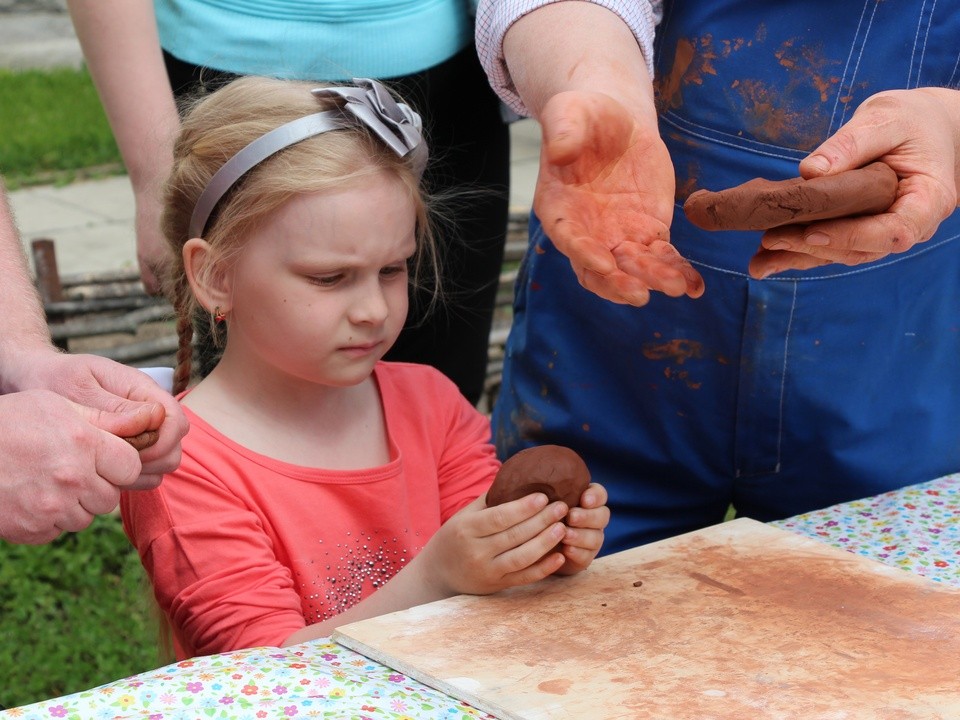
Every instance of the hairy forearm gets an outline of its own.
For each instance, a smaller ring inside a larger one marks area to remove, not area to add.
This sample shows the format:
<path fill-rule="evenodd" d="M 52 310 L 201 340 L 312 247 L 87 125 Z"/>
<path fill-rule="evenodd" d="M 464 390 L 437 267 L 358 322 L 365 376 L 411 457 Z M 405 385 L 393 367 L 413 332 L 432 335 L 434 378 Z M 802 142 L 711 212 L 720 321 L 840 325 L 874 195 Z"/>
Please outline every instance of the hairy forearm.
<path fill-rule="evenodd" d="M 166 178 L 172 162 L 172 143 L 180 122 L 162 57 L 152 2 L 148 0 L 68 0 L 68 7 L 89 68 L 135 190 L 139 190 Z"/>
<path fill-rule="evenodd" d="M 542 7 L 526 15 L 513 24 L 504 37 L 503 50 L 513 83 L 531 114 L 537 118 L 549 99 L 559 93 L 569 91 L 602 92 L 616 99 L 638 116 L 655 123 L 655 113 L 652 85 L 646 62 L 634 36 L 621 19 L 609 10 L 590 3 L 576 2 L 561 2 Z"/>
<path fill-rule="evenodd" d="M 17 355 L 39 350 L 53 350 L 43 308 L 31 277 L 18 233 L 16 229 L 3 185 L 0 180 L 0 277 L 3 283 L 2 304 L 0 308 L 0 394 L 16 389 L 10 386 L 7 380 Z"/>

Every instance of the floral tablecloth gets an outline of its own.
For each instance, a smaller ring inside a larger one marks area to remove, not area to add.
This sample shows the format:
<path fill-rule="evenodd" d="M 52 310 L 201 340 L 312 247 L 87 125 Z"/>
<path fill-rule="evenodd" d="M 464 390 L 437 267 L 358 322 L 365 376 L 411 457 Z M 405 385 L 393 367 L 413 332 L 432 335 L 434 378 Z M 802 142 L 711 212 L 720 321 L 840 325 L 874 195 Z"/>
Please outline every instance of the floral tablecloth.
<path fill-rule="evenodd" d="M 285 649 L 257 648 L 183 661 L 83 692 L 1 712 L 0 720 L 66 718 L 70 720 L 150 720 L 335 718 L 339 720 L 463 720 L 493 717 L 421 684 L 325 638 Z M 960 473 L 918 485 L 770 523 L 779 527 L 938 581 L 960 586 Z"/>
<path fill-rule="evenodd" d="M 953 474 L 935 480 L 864 499 L 837 505 L 821 510 L 770 523 L 774 526 L 819 540 L 834 546 L 926 577 L 932 580 L 960 586 L 960 474 Z"/>
<path fill-rule="evenodd" d="M 339 720 L 472 720 L 493 717 L 432 689 L 327 639 L 284 648 L 257 648 L 187 660 L 83 692 L 0 712 L 0 718 L 91 720 L 186 720 L 231 718 L 285 720 L 308 718 L 327 718 Z"/>

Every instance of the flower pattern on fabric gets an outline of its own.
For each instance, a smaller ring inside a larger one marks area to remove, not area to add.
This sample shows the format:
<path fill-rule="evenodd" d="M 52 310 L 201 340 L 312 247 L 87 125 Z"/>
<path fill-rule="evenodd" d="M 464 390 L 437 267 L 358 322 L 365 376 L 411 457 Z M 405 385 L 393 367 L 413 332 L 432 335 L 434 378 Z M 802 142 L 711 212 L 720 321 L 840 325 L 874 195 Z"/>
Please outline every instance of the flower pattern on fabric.
<path fill-rule="evenodd" d="M 960 585 L 960 474 L 953 474 L 935 480 L 860 500 L 841 504 L 774 522 L 770 525 L 828 543 L 833 546 L 912 572 L 938 582 Z"/>
<path fill-rule="evenodd" d="M 70 720 L 195 720 L 199 718 L 253 718 L 267 720 L 322 718 L 342 720 L 495 720 L 490 715 L 432 689 L 325 638 L 288 648 L 258 648 L 195 658 L 75 694 L 0 712 L 2 720 L 50 720 L 55 717 Z"/>
<path fill-rule="evenodd" d="M 345 720 L 496 720 L 487 714 L 337 644 L 326 638 L 284 649 L 257 648 L 187 660 L 83 692 L 1 712 L 0 720 L 49 720 L 54 717 L 69 720 L 194 720 L 198 718 L 251 718 L 271 720 L 330 718 Z M 943 583 L 960 586 L 960 473 L 921 484 L 770 523 L 775 526 Z"/>

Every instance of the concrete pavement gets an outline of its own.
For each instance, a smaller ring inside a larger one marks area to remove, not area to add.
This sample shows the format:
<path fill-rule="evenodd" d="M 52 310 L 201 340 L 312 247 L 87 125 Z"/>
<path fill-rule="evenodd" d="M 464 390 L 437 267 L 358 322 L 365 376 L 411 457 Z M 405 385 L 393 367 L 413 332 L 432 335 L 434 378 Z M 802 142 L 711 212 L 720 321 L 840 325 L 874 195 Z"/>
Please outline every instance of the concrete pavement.
<path fill-rule="evenodd" d="M 58 269 L 61 274 L 85 273 L 136 267 L 133 196 L 128 179 L 124 176 L 75 182 L 65 186 L 37 186 L 9 192 L 10 200 L 25 248 L 35 239 L 48 238 L 55 241 Z M 61 13 L 5 13 L 0 16 L 0 66 L 16 70 L 61 66 L 79 67 L 83 60 L 68 15 Z M 512 124 L 511 205 L 517 208 L 530 208 L 539 158 L 539 126 L 530 119 Z"/>
<path fill-rule="evenodd" d="M 17 70 L 58 67 L 80 67 L 82 59 L 79 43 L 75 36 L 69 15 L 65 12 L 5 12 L 0 15 L 0 67 Z"/>

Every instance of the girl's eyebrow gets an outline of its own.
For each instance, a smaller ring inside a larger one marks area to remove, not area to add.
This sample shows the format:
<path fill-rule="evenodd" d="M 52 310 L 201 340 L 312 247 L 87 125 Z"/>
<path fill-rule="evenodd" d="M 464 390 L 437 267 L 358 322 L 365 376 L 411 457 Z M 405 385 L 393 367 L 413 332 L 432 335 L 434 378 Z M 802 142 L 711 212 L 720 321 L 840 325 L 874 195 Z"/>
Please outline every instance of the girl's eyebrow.
<path fill-rule="evenodd" d="M 372 263 L 343 258 L 337 259 L 332 258 L 312 260 L 308 258 L 295 258 L 289 261 L 289 266 L 301 272 L 318 273 L 324 273 L 369 266 L 382 267 L 399 264 L 405 264 L 414 257 L 416 252 L 399 254 L 394 257 Z"/>

